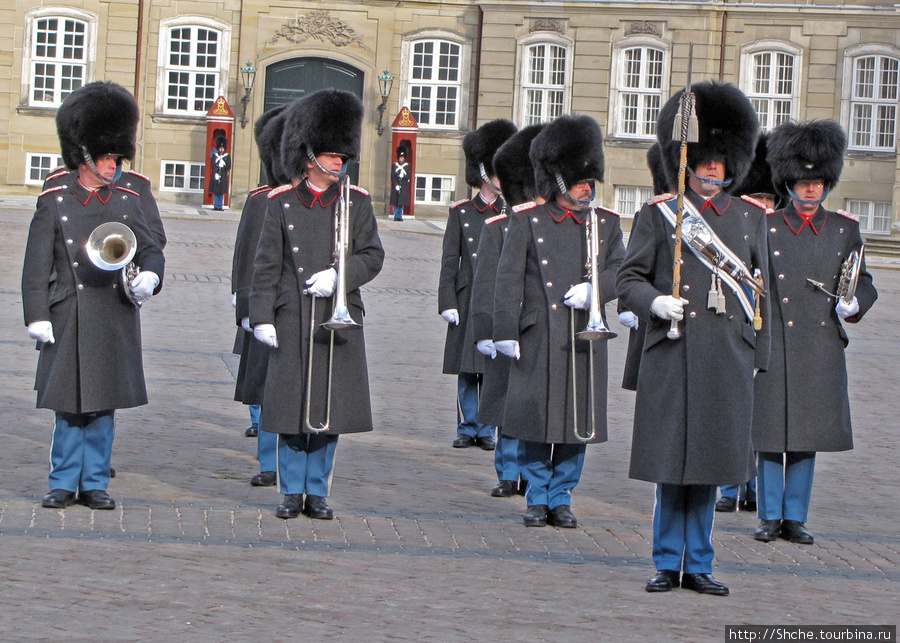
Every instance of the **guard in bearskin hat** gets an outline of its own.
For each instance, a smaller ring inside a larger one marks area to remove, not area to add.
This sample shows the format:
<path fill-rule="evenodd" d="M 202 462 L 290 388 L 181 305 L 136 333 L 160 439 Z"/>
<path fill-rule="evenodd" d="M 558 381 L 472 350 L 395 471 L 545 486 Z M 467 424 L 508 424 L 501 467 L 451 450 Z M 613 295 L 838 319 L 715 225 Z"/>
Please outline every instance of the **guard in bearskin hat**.
<path fill-rule="evenodd" d="M 614 278 L 625 253 L 619 219 L 614 211 L 591 207 L 596 183 L 604 180 L 604 159 L 600 126 L 589 116 L 564 116 L 546 125 L 531 143 L 529 154 L 534 168 L 536 192 L 547 201 L 542 206 L 532 202 L 513 209 L 497 272 L 492 339 L 497 352 L 512 358 L 502 430 L 503 436 L 522 440 L 520 466 L 527 483 L 524 525 L 537 528 L 549 524 L 565 528 L 576 528 L 577 520 L 571 509 L 571 492 L 580 479 L 587 442 L 606 442 L 607 348 L 605 340 L 589 341 L 575 337 L 575 331 L 587 328 L 593 294 L 599 302 L 598 308 L 615 297 Z M 588 221 L 599 253 L 588 257 Z"/>
<path fill-rule="evenodd" d="M 209 192 L 213 194 L 213 209 L 219 211 L 223 210 L 224 202 L 224 198 L 228 191 L 228 177 L 231 166 L 231 155 L 227 152 L 228 144 L 227 138 L 223 136 L 219 136 L 215 138 L 215 146 L 211 154 L 211 162 L 212 176 L 210 177 Z"/>
<path fill-rule="evenodd" d="M 509 497 L 518 492 L 524 494 L 526 484 L 522 476 L 519 461 L 521 442 L 514 438 L 502 436 L 502 428 L 510 363 L 508 356 L 497 354 L 492 341 L 493 308 L 498 264 L 509 223 L 508 208 L 514 208 L 543 199 L 536 196 L 534 173 L 529 154 L 531 143 L 544 127 L 543 123 L 524 127 L 501 145 L 493 157 L 493 165 L 507 208 L 502 212 L 485 220 L 477 249 L 477 259 L 472 285 L 471 322 L 477 350 L 489 359 L 485 359 L 481 394 L 478 409 L 477 419 L 480 423 L 498 427 L 494 462 L 499 481 L 490 492 L 493 497 Z"/>
<path fill-rule="evenodd" d="M 243 208 L 235 242 L 232 269 L 232 290 L 238 328 L 234 349 L 240 356 L 234 399 L 248 406 L 252 424 L 245 430 L 245 436 L 257 438 L 257 457 L 261 471 L 251 478 L 251 486 L 274 486 L 276 481 L 276 434 L 258 431 L 259 419 L 270 347 L 254 339 L 249 320 L 249 296 L 255 255 L 268 202 L 268 194 L 274 188 L 286 183 L 281 169 L 280 146 L 285 106 L 279 106 L 264 113 L 254 124 L 254 134 L 267 183 L 256 188 L 249 193 Z"/>
<path fill-rule="evenodd" d="M 699 141 L 687 143 L 683 236 L 697 233 L 710 241 L 681 242 L 680 297 L 673 296 L 673 284 L 677 196 L 671 193 L 655 196 L 642 207 L 632 231 L 627 255 L 618 275 L 616 288 L 621 303 L 637 315 L 647 329 L 638 373 L 630 477 L 656 483 L 652 554 L 657 573 L 646 585 L 647 592 L 667 591 L 679 586 L 705 594 L 726 595 L 729 588 L 711 576 L 714 554 L 711 537 L 717 485 L 744 483 L 756 473 L 750 438 L 754 369 L 765 369 L 768 361 L 768 297 L 750 296 L 765 289 L 754 277 L 768 275 L 765 210 L 758 202 L 730 196 L 724 188 L 742 182 L 751 165 L 758 136 L 758 120 L 749 99 L 733 85 L 705 82 L 695 84 L 684 101 L 680 91 L 660 110 L 657 135 L 669 186 L 678 185 L 681 141 L 672 139 L 676 116 L 690 118 L 694 104 Z M 706 253 L 719 254 L 720 259 L 709 260 Z"/>
<path fill-rule="evenodd" d="M 160 290 L 164 267 L 163 255 L 141 214 L 141 195 L 117 183 L 121 176 L 121 161 L 134 159 L 138 108 L 131 94 L 119 85 L 96 81 L 74 91 L 59 108 L 57 122 L 63 159 L 74 170 L 39 196 L 26 247 L 22 283 L 24 315 L 29 337 L 38 341 L 40 352 L 36 376 L 37 406 L 56 411 L 51 451 L 50 492 L 43 498 L 43 507 L 63 508 L 77 501 L 93 509 L 114 509 L 116 502 L 107 494 L 116 410 L 147 404 L 142 362 L 139 306 Z M 131 268 L 130 262 L 138 267 L 137 275 Z"/>
<path fill-rule="evenodd" d="M 76 140 L 78 131 L 82 131 L 85 126 L 105 132 L 105 124 L 92 117 L 90 104 L 110 105 L 119 100 L 125 112 L 113 116 L 112 128 L 116 128 L 126 121 L 138 119 L 137 106 L 133 101 L 130 105 L 126 99 L 132 94 L 116 83 L 97 81 L 84 86 L 74 98 L 70 95 L 58 111 L 56 120 L 58 135 L 62 149 L 63 165 L 50 172 L 44 181 L 42 192 L 62 184 L 66 190 L 74 178 L 69 178 L 90 155 L 90 151 L 81 150 Z M 130 155 L 121 156 L 114 179 L 115 183 L 140 195 L 142 217 L 160 250 L 165 248 L 167 240 L 157 204 L 153 195 L 149 178 L 134 171 L 122 168 L 121 160 L 133 158 L 135 152 L 133 140 L 130 148 L 128 142 L 118 141 L 124 149 L 131 149 Z M 111 135 L 103 133 L 96 137 L 91 134 L 90 140 L 100 140 Z M 114 110 L 114 106 L 103 113 Z"/>
<path fill-rule="evenodd" d="M 393 219 L 396 221 L 403 221 L 403 207 L 410 205 L 410 191 L 411 169 L 407 158 L 406 147 L 400 146 L 396 149 L 397 159 L 392 166 L 390 204 L 392 207 Z"/>
<path fill-rule="evenodd" d="M 327 503 L 338 435 L 373 430 L 363 330 L 363 305 L 359 289 L 381 271 L 384 255 L 369 194 L 361 188 L 349 185 L 348 164 L 359 158 L 363 107 L 355 94 L 327 88 L 290 104 L 276 120 L 284 118 L 280 152 L 282 168 L 290 182 L 270 192 L 256 254 L 249 296 L 249 323 L 256 339 L 271 347 L 258 429 L 277 435 L 277 474 L 283 500 L 275 515 L 284 519 L 296 518 L 301 512 L 314 519 L 332 519 L 334 513 Z M 359 328 L 329 331 L 321 325 L 330 319 L 339 303 Z M 336 235 L 347 241 L 341 253 Z"/>
<path fill-rule="evenodd" d="M 782 124 L 769 134 L 767 156 L 775 188 L 787 204 L 768 217 L 770 296 L 775 311 L 772 316 L 772 354 L 768 371 L 757 376 L 754 388 L 753 445 L 758 457 L 758 512 L 760 523 L 753 536 L 766 543 L 779 537 L 800 544 L 813 544 L 814 536 L 806 529 L 816 451 L 845 451 L 853 448 L 845 349 L 849 339 L 843 323 L 858 323 L 878 297 L 862 256 L 862 243 L 857 216 L 839 210 L 831 212 L 821 205 L 840 177 L 847 138 L 837 122 L 823 120 Z"/>
<path fill-rule="evenodd" d="M 443 373 L 458 375 L 457 434 L 452 444 L 454 448 L 466 448 L 476 444 L 487 451 L 496 447 L 495 426 L 481 423 L 477 420 L 484 365 L 484 358 L 476 349 L 470 317 L 471 288 L 480 237 L 485 220 L 502 212 L 505 206 L 493 166 L 493 158 L 498 148 L 516 132 L 515 124 L 505 119 L 497 119 L 484 124 L 464 137 L 463 145 L 466 161 L 466 183 L 479 191 L 472 199 L 464 199 L 451 205 L 443 239 L 438 296 L 438 311 L 448 325 L 443 358 Z"/>

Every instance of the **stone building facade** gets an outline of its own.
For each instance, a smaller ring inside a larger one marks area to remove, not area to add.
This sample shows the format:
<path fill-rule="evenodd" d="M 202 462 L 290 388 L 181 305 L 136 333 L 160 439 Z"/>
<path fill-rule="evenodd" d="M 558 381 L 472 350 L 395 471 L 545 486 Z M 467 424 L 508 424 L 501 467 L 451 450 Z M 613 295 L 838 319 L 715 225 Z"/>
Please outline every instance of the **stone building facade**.
<path fill-rule="evenodd" d="M 239 206 L 246 191 L 259 183 L 260 166 L 252 140 L 252 122 L 266 109 L 328 85 L 355 91 L 366 106 L 358 180 L 380 205 L 387 200 L 392 146 L 390 130 L 378 135 L 379 76 L 387 69 L 394 80 L 383 117 L 387 126 L 405 104 L 420 123 L 414 153 L 416 214 L 442 217 L 449 203 L 468 195 L 460 142 L 469 130 L 492 118 L 511 118 L 519 127 L 567 113 L 586 113 L 601 122 L 606 142 L 606 179 L 596 198 L 628 217 L 650 193 L 644 154 L 654 139 L 656 113 L 667 97 L 686 83 L 689 70 L 694 81 L 715 79 L 735 83 L 751 97 L 767 130 L 786 119 L 834 118 L 843 124 L 850 141 L 843 178 L 826 205 L 858 212 L 868 234 L 887 234 L 900 216 L 897 143 L 900 100 L 900 11 L 891 1 L 867 0 L 864 6 L 817 0 L 802 2 L 604 0 L 396 2 L 369 1 L 251 0 L 14 0 L 0 12 L 1 97 L 0 193 L 38 194 L 42 174 L 57 164 L 58 147 L 53 116 L 68 90 L 90 80 L 110 79 L 134 90 L 142 112 L 135 169 L 151 178 L 160 202 L 201 203 L 204 189 L 203 169 L 207 155 L 205 111 L 222 94 L 240 119 L 244 89 L 239 70 L 249 62 L 257 74 L 246 106 L 247 128 L 235 124 L 233 139 L 232 204 Z"/>

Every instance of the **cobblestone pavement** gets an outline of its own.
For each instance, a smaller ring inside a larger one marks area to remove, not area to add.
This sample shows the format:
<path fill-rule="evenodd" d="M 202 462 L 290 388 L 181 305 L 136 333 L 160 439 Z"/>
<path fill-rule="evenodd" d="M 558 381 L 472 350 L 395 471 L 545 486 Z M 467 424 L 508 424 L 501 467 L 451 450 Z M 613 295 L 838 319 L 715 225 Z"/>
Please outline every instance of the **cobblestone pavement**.
<path fill-rule="evenodd" d="M 0 370 L 2 374 L 0 445 L 0 637 L 5 640 L 65 638 L 99 640 L 283 640 L 456 641 L 724 640 L 727 624 L 897 624 L 900 579 L 898 388 L 900 368 L 900 275 L 888 261 L 872 269 L 881 298 L 861 325 L 850 328 L 849 364 L 856 444 L 852 452 L 819 455 L 809 524 L 817 540 L 813 546 L 757 542 L 750 537 L 757 518 L 742 512 L 716 516 L 716 576 L 732 587 L 730 598 L 707 597 L 681 590 L 658 596 L 643 592 L 649 574 L 653 486 L 626 477 L 634 395 L 619 388 L 626 333 L 610 343 L 610 442 L 589 448 L 583 479 L 572 500 L 580 524 L 576 530 L 526 529 L 521 525 L 522 498 L 496 499 L 487 494 L 496 480 L 490 452 L 450 448 L 455 432 L 455 378 L 440 374 L 444 328 L 436 304 L 442 221 L 379 221 L 387 256 L 383 273 L 363 290 L 375 433 L 341 438 L 331 499 L 335 521 L 279 520 L 272 514 L 281 497 L 271 488 L 251 488 L 248 478 L 256 472 L 255 442 L 243 437 L 249 414 L 233 398 L 233 326 L 229 277 L 237 213 L 205 213 L 184 205 L 163 208 L 169 240 L 165 289 L 142 309 L 149 406 L 119 412 L 113 462 L 119 473 L 108 489 L 120 504 L 113 512 L 94 512 L 79 506 L 59 511 L 40 508 L 46 480 L 52 413 L 34 408 L 33 375 L 37 356 L 22 324 L 19 279 L 32 199 L 0 198 L 0 218 L 8 241 L 0 256 Z"/>

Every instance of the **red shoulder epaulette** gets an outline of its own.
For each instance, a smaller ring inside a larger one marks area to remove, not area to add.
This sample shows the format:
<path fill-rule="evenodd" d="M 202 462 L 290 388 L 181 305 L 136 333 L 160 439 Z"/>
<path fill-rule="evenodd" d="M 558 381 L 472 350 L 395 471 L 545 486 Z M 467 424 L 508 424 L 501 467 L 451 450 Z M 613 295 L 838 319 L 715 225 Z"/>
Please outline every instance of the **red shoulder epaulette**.
<path fill-rule="evenodd" d="M 859 216 L 849 212 L 843 210 L 837 209 L 836 213 L 841 216 L 854 221 L 858 223 L 859 221 Z"/>
<path fill-rule="evenodd" d="M 500 214 L 487 218 L 484 223 L 485 225 L 501 220 L 508 218 L 508 215 L 504 213 L 500 213 Z"/>
<path fill-rule="evenodd" d="M 516 213 L 529 210 L 535 208 L 538 204 L 534 201 L 531 201 L 513 206 L 512 211 Z"/>
<path fill-rule="evenodd" d="M 59 185 L 61 186 L 54 186 L 56 187 L 49 188 L 38 195 L 38 199 L 48 194 L 65 189 L 66 186 Z"/>
<path fill-rule="evenodd" d="M 280 186 L 271 190 L 267 198 L 272 198 L 279 194 L 286 192 L 294 188 L 291 184 L 286 184 L 281 186 Z"/>
<path fill-rule="evenodd" d="M 251 191 L 248 196 L 252 197 L 265 192 L 266 192 L 272 189 L 267 185 L 263 185 L 256 188 Z"/>
<path fill-rule="evenodd" d="M 130 189 L 119 186 L 115 186 L 117 187 L 115 189 L 126 192 L 135 196 L 136 196 L 140 197 L 141 195 L 137 192 L 134 191 Z"/>
<path fill-rule="evenodd" d="M 450 209 L 454 209 L 470 201 L 471 199 L 466 198 L 458 201 L 450 205 Z"/>
<path fill-rule="evenodd" d="M 147 177 L 139 173 L 132 170 L 131 170 L 127 173 L 129 173 L 148 182 L 148 184 L 151 180 Z"/>
<path fill-rule="evenodd" d="M 773 209 L 769 208 L 762 202 L 750 196 L 746 195 L 742 195 L 741 199 L 763 210 L 768 214 L 775 211 Z"/>
<path fill-rule="evenodd" d="M 677 194 L 671 193 L 665 193 L 654 196 L 647 201 L 647 205 L 655 205 L 662 202 L 668 201 L 672 199 L 677 197 Z"/>
<path fill-rule="evenodd" d="M 369 195 L 368 191 L 361 187 L 351 184 L 350 187 L 351 189 L 360 193 L 366 196 L 370 196 Z"/>
<path fill-rule="evenodd" d="M 608 209 L 604 207 L 598 207 L 594 209 L 617 217 L 621 216 L 618 213 L 612 210 Z"/>

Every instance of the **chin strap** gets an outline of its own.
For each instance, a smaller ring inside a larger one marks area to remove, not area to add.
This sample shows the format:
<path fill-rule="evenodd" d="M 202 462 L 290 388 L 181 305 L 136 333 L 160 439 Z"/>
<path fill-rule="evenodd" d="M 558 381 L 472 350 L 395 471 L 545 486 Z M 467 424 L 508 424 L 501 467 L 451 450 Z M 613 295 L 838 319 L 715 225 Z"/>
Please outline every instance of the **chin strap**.
<path fill-rule="evenodd" d="M 334 172 L 323 167 L 318 161 L 316 156 L 307 147 L 306 149 L 307 155 L 310 161 L 311 161 L 323 172 L 331 176 L 339 178 L 343 178 L 348 171 L 349 161 L 342 164 L 341 172 Z"/>
<path fill-rule="evenodd" d="M 820 205 L 827 197 L 831 189 L 827 187 L 824 189 L 822 198 L 817 200 L 806 200 L 799 198 L 785 183 L 785 187 L 788 193 L 791 198 L 799 203 L 806 205 Z"/>
<path fill-rule="evenodd" d="M 86 147 L 82 146 L 82 153 L 86 164 L 98 179 L 110 186 L 114 185 L 118 181 L 122 174 L 121 161 L 121 157 L 118 157 L 116 168 L 116 173 L 112 179 L 108 179 L 101 174 L 96 167 L 92 157 Z"/>
<path fill-rule="evenodd" d="M 560 173 L 556 172 L 555 175 L 556 182 L 561 194 L 566 195 L 576 203 L 587 206 L 594 200 L 596 191 L 595 185 L 592 179 L 592 190 L 589 198 L 585 200 L 575 198 L 569 191 Z"/>
<path fill-rule="evenodd" d="M 720 188 L 725 188 L 732 184 L 733 179 L 727 179 L 724 181 L 719 181 L 714 179 L 701 177 L 697 175 L 694 171 L 689 168 L 688 167 L 688 171 L 694 178 L 703 183 L 712 185 L 716 186 Z"/>
<path fill-rule="evenodd" d="M 491 179 L 487 174 L 485 167 L 483 163 L 479 162 L 478 166 L 479 168 L 480 176 L 482 180 L 490 185 L 495 189 L 498 194 L 501 193 L 501 188 L 495 183 Z"/>

